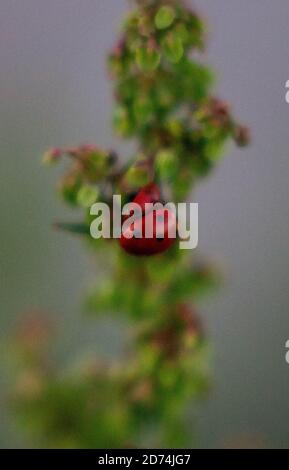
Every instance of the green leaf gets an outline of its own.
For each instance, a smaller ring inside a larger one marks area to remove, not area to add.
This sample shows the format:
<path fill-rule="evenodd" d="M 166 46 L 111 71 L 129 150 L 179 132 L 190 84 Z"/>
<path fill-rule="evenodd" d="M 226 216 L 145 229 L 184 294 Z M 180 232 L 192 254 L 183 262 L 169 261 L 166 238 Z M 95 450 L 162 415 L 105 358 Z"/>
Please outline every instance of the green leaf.
<path fill-rule="evenodd" d="M 60 222 L 56 222 L 54 225 L 55 228 L 65 231 L 75 234 L 83 235 L 83 234 L 87 235 L 90 234 L 90 230 L 89 225 L 82 223 L 72 223 Z"/>
<path fill-rule="evenodd" d="M 162 6 L 158 11 L 155 17 L 155 24 L 157 28 L 161 30 L 164 29 L 168 28 L 172 24 L 174 20 L 176 15 L 174 10 L 172 7 L 168 6 Z"/>

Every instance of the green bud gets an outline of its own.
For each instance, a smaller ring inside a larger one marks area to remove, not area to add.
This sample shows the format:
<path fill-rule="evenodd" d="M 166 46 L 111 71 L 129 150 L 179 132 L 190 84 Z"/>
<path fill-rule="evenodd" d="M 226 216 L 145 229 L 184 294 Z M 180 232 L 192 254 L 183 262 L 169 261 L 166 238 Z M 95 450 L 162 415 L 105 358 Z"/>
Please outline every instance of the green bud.
<path fill-rule="evenodd" d="M 126 136 L 130 134 L 131 128 L 131 126 L 127 110 L 124 107 L 120 106 L 115 109 L 115 110 L 113 118 L 113 122 L 115 129 L 118 134 L 122 136 Z"/>
<path fill-rule="evenodd" d="M 190 41 L 190 34 L 188 30 L 184 24 L 178 24 L 176 28 L 174 28 L 175 32 L 179 37 L 181 40 L 183 44 L 188 44 Z"/>
<path fill-rule="evenodd" d="M 141 46 L 143 47 L 138 47 L 136 50 L 136 62 L 139 68 L 143 71 L 154 71 L 158 66 L 160 62 L 161 57 L 159 52 L 153 47 L 145 47 Z"/>
<path fill-rule="evenodd" d="M 151 22 L 150 16 L 146 15 L 141 15 L 138 20 L 139 32 L 141 36 L 148 37 L 152 34 L 153 30 L 153 25 Z"/>
<path fill-rule="evenodd" d="M 180 36 L 175 34 L 169 34 L 162 42 L 162 47 L 164 55 L 170 62 L 177 63 L 180 61 L 183 56 L 184 52 L 184 49 L 182 41 Z"/>
<path fill-rule="evenodd" d="M 168 122 L 167 126 L 169 131 L 173 136 L 173 137 L 178 138 L 182 135 L 183 129 L 182 125 L 180 121 L 176 119 L 172 119 Z"/>
<path fill-rule="evenodd" d="M 92 173 L 92 177 L 97 179 L 101 178 L 105 176 L 108 168 L 108 156 L 107 152 L 100 151 L 91 152 L 89 156 L 88 162 L 89 162 Z"/>
<path fill-rule="evenodd" d="M 134 109 L 135 119 L 139 122 L 143 122 L 143 123 L 147 122 L 151 115 L 153 110 L 152 104 L 150 100 L 145 97 L 142 97 L 134 103 Z"/>
<path fill-rule="evenodd" d="M 70 204 L 74 206 L 77 205 L 77 194 L 81 187 L 81 178 L 76 174 L 69 174 L 62 180 L 60 188 L 60 192 L 65 201 Z"/>
<path fill-rule="evenodd" d="M 96 201 L 98 199 L 99 193 L 98 189 L 94 187 L 86 185 L 83 185 L 79 190 L 77 194 L 77 203 L 81 206 L 85 208 L 87 208 L 93 205 Z"/>
<path fill-rule="evenodd" d="M 205 146 L 205 152 L 206 158 L 210 160 L 211 162 L 215 162 L 219 160 L 223 155 L 225 150 L 226 138 L 221 136 L 219 138 L 208 140 Z"/>
<path fill-rule="evenodd" d="M 166 180 L 171 178 L 175 173 L 177 164 L 176 157 L 175 153 L 172 151 L 168 149 L 164 149 L 164 150 L 159 151 L 156 156 L 156 167 L 160 175 L 160 178 Z"/>
<path fill-rule="evenodd" d="M 173 90 L 169 87 L 163 84 L 159 84 L 158 88 L 157 97 L 158 102 L 160 106 L 168 107 L 173 106 L 174 102 L 174 97 Z"/>
<path fill-rule="evenodd" d="M 169 6 L 162 6 L 158 11 L 155 17 L 155 24 L 157 28 L 161 30 L 164 29 L 168 28 L 173 22 L 175 18 L 175 12 L 173 8 Z"/>
<path fill-rule="evenodd" d="M 130 187 L 140 187 L 146 185 L 149 181 L 147 168 L 143 166 L 139 166 L 135 165 L 137 166 L 132 166 L 127 172 L 125 176 L 125 181 L 128 185 Z"/>

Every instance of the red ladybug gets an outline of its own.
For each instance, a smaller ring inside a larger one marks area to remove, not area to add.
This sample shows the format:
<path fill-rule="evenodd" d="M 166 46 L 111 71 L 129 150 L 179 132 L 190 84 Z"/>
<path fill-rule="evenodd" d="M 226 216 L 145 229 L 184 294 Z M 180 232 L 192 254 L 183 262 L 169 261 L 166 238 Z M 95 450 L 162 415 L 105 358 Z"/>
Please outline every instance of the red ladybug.
<path fill-rule="evenodd" d="M 166 251 L 174 244 L 176 237 L 176 217 L 174 211 L 170 209 L 161 208 L 159 209 L 150 211 L 149 213 L 144 213 L 125 229 L 120 239 L 120 245 L 127 253 L 138 256 L 148 256 L 158 254 Z M 142 204 L 153 201 L 149 200 L 151 194 L 144 187 L 136 197 L 133 202 L 137 202 L 142 208 Z M 151 237 L 145 237 L 146 231 L 150 234 Z M 153 194 L 156 196 L 159 194 L 159 190 Z"/>
<path fill-rule="evenodd" d="M 144 211 L 145 209 L 145 204 L 150 203 L 155 203 L 160 201 L 161 197 L 160 190 L 158 186 L 154 183 L 152 182 L 140 190 L 133 200 L 133 202 L 139 204 L 142 210 Z"/>
<path fill-rule="evenodd" d="M 161 197 L 160 189 L 159 188 L 154 182 L 148 184 L 131 197 L 130 202 L 130 204 L 138 204 L 140 207 L 142 213 L 144 213 L 146 208 L 145 204 L 154 204 L 160 201 Z M 126 214 L 122 216 L 122 220 L 123 222 L 131 215 L 133 215 L 133 209 L 132 211 L 131 209 L 130 214 Z"/>

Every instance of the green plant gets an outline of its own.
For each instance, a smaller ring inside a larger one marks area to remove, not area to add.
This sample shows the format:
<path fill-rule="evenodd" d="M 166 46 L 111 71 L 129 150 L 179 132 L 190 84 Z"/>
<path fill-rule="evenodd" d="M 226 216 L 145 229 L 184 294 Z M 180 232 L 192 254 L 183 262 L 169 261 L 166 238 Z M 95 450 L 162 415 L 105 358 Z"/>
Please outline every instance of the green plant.
<path fill-rule="evenodd" d="M 124 252 L 115 240 L 94 240 L 88 235 L 91 218 L 89 208 L 96 200 L 111 204 L 113 194 L 121 194 L 126 203 L 131 194 L 152 181 L 158 184 L 168 200 L 177 202 L 186 200 L 198 181 L 211 172 L 222 156 L 226 144 L 231 138 L 242 147 L 249 142 L 249 131 L 233 119 L 228 105 L 211 95 L 213 77 L 210 69 L 197 60 L 204 47 L 205 39 L 204 24 L 197 14 L 176 0 L 139 0 L 125 22 L 121 38 L 109 57 L 109 69 L 114 82 L 116 105 L 113 121 L 118 136 L 136 138 L 138 147 L 134 155 L 124 162 L 116 152 L 93 146 L 49 150 L 45 156 L 45 163 L 54 163 L 66 156 L 73 162 L 60 183 L 60 192 L 67 203 L 82 210 L 83 220 L 80 224 L 59 224 L 59 227 L 82 236 L 101 262 L 105 261 L 110 267 L 110 273 L 91 293 L 87 301 L 88 308 L 96 314 L 124 315 L 133 326 L 134 344 L 129 354 L 116 364 L 86 367 L 68 374 L 47 368 L 46 336 L 37 321 L 24 330 L 18 339 L 18 346 L 24 369 L 14 395 L 14 404 L 20 417 L 24 418 L 39 439 L 40 445 L 55 447 L 101 447 L 158 446 L 175 447 L 185 445 L 184 412 L 188 402 L 202 396 L 208 387 L 206 341 L 199 317 L 191 305 L 200 295 L 204 295 L 218 280 L 210 265 L 195 259 L 190 252 L 179 250 L 176 244 L 163 254 L 153 257 L 133 257 Z"/>

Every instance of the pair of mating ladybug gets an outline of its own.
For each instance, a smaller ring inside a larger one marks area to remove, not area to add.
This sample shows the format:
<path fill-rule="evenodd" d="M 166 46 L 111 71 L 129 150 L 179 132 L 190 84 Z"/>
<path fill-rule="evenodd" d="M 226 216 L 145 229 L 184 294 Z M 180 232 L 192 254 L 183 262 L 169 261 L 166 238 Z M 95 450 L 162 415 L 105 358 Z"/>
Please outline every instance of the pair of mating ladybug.
<path fill-rule="evenodd" d="M 176 237 L 172 238 L 168 235 L 176 232 L 176 216 L 174 211 L 164 207 L 148 210 L 146 204 L 154 204 L 161 201 L 161 196 L 159 188 L 155 183 L 150 183 L 139 191 L 132 201 L 133 204 L 138 204 L 141 210 L 141 214 L 129 225 L 124 230 L 120 239 L 120 246 L 128 253 L 137 256 L 149 256 L 161 253 L 167 251 L 175 241 Z M 145 233 L 151 233 L 152 237 L 146 237 Z"/>

